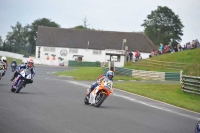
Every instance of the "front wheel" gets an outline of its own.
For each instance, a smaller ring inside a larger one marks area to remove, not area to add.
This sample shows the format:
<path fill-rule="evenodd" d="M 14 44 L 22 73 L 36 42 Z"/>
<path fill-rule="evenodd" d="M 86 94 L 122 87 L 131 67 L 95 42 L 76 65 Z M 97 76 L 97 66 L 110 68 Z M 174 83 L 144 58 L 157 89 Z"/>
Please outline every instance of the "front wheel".
<path fill-rule="evenodd" d="M 17 93 L 21 92 L 20 91 L 23 87 L 25 83 L 24 81 L 21 81 L 17 88 L 15 92 Z"/>
<path fill-rule="evenodd" d="M 84 99 L 84 103 L 87 105 L 89 105 L 89 101 L 87 95 Z"/>
<path fill-rule="evenodd" d="M 108 95 L 99 93 L 96 97 L 94 106 L 97 107 L 99 107 L 103 102 L 106 98 L 107 96 Z"/>
<path fill-rule="evenodd" d="M 11 92 L 16 92 L 14 91 L 17 89 L 13 88 L 13 85 L 11 88 Z"/>

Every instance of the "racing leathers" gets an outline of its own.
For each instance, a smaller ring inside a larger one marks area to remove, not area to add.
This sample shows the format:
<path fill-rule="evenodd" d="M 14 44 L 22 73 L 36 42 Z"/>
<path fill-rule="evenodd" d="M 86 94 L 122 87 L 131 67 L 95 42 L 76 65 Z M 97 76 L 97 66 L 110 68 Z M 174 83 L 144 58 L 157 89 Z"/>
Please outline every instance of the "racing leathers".
<path fill-rule="evenodd" d="M 16 70 L 12 78 L 11 79 L 12 82 L 18 75 L 20 71 L 20 70 L 25 69 L 30 69 L 31 75 L 31 79 L 26 82 L 29 83 L 33 83 L 33 78 L 35 74 L 34 66 L 32 67 L 28 67 L 28 65 L 22 65 L 24 66 L 20 66 L 19 65 L 18 70 Z"/>
<path fill-rule="evenodd" d="M 1 77 L 4 76 L 7 69 L 7 64 L 4 62 L 0 61 L 0 79 L 1 81 Z"/>
<path fill-rule="evenodd" d="M 102 75 L 98 77 L 96 82 L 90 87 L 89 91 L 86 95 L 88 96 L 90 93 L 91 92 L 99 85 L 104 78 L 106 78 L 106 74 L 102 74 Z"/>

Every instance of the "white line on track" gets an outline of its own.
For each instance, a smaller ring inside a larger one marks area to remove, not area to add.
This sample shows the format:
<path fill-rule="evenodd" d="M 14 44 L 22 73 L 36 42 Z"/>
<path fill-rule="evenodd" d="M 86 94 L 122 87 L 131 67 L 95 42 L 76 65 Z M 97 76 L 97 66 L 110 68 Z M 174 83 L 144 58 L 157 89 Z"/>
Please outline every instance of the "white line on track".
<path fill-rule="evenodd" d="M 142 101 L 137 100 L 127 96 L 117 94 L 113 94 L 114 96 L 126 99 L 130 101 L 131 101 L 142 104 L 143 105 L 144 105 L 154 108 L 165 111 L 181 116 L 182 116 L 196 120 L 200 120 L 200 118 L 194 117 L 193 116 L 181 113 L 171 110 L 157 106 L 150 104 L 147 103 Z M 91 86 L 89 85 L 85 85 L 87 84 L 80 83 L 76 81 L 62 80 L 58 79 L 44 78 L 50 80 L 55 80 L 68 82 L 73 84 L 83 86 L 88 88 Z M 194 113 L 198 114 L 199 113 L 193 112 Z M 158 102 L 160 101 L 155 101 Z M 124 90 L 123 92 L 125 92 Z"/>

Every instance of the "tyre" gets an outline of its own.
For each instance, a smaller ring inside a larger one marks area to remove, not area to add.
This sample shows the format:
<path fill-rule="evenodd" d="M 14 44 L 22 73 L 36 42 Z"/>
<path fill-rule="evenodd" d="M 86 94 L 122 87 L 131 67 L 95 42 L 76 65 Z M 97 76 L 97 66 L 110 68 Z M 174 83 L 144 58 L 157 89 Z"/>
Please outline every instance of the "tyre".
<path fill-rule="evenodd" d="M 84 103 L 87 105 L 89 105 L 89 101 L 87 97 L 87 95 L 84 99 Z"/>
<path fill-rule="evenodd" d="M 12 85 L 11 92 L 15 92 L 16 89 L 15 88 L 14 89 Z"/>
<path fill-rule="evenodd" d="M 15 92 L 18 93 L 19 93 L 22 88 L 24 85 L 24 81 L 21 81 L 17 88 Z"/>
<path fill-rule="evenodd" d="M 97 107 L 99 107 L 103 102 L 106 98 L 107 96 L 108 95 L 99 93 L 96 97 L 94 106 Z"/>

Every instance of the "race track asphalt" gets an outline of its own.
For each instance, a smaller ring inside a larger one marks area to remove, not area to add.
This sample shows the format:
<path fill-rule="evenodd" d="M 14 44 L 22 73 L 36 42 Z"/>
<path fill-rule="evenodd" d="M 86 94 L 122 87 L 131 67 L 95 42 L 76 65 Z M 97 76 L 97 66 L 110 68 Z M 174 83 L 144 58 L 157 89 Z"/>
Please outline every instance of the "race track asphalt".
<path fill-rule="evenodd" d="M 18 94 L 10 91 L 11 83 L 10 79 L 12 75 L 11 69 L 9 68 L 5 76 L 0 81 L 0 133 L 193 133 L 196 125 L 200 118 L 200 114 L 182 109 L 163 103 L 115 89 L 114 94 L 107 98 L 102 105 L 98 108 L 83 103 L 84 96 L 87 88 L 91 85 L 93 81 L 76 81 L 66 77 L 56 77 L 50 73 L 54 72 L 73 69 L 74 68 L 45 66 L 36 66 L 36 73 L 33 84 L 29 84 Z"/>

